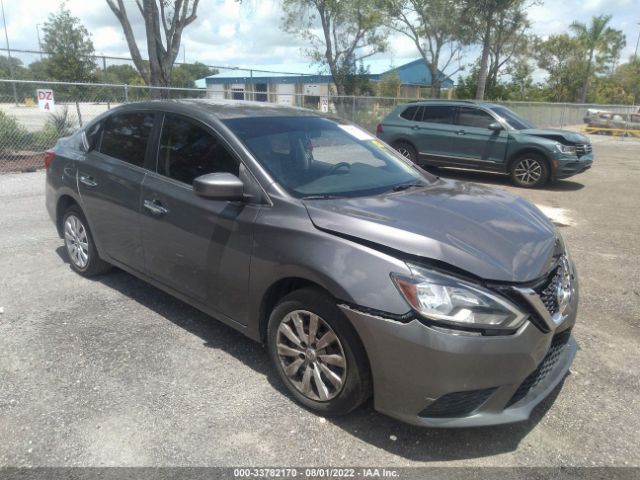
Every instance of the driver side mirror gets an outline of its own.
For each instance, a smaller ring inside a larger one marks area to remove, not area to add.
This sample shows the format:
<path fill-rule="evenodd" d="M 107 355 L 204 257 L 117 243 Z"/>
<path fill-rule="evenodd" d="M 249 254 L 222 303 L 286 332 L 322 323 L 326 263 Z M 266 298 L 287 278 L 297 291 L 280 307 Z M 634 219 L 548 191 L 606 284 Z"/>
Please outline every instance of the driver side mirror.
<path fill-rule="evenodd" d="M 193 182 L 193 189 L 195 194 L 204 198 L 217 200 L 236 201 L 243 200 L 244 188 L 243 182 L 236 176 L 230 173 L 210 173 L 195 178 Z"/>
<path fill-rule="evenodd" d="M 499 123 L 498 122 L 494 122 L 488 125 L 488 129 L 494 132 L 499 132 L 503 130 L 503 126 Z"/>

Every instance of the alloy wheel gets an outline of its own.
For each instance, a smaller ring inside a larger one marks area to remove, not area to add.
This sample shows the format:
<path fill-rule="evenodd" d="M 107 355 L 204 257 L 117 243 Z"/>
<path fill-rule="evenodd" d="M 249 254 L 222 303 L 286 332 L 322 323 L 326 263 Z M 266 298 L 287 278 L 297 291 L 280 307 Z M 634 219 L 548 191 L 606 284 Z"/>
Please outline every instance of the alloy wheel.
<path fill-rule="evenodd" d="M 411 152 L 407 149 L 404 147 L 399 147 L 397 150 L 400 154 L 406 158 L 411 159 Z"/>
<path fill-rule="evenodd" d="M 343 347 L 338 337 L 330 325 L 319 316 L 311 312 L 303 310 L 296 310 L 287 314 L 281 321 L 278 327 L 276 344 L 278 357 L 282 368 L 287 378 L 294 387 L 307 398 L 317 401 L 329 401 L 339 395 L 345 383 L 347 374 L 347 362 Z"/>
<path fill-rule="evenodd" d="M 525 158 L 516 165 L 514 173 L 515 178 L 522 184 L 527 185 L 533 185 L 540 181 L 543 174 L 543 169 L 541 164 L 536 159 Z"/>
<path fill-rule="evenodd" d="M 83 269 L 87 266 L 89 259 L 89 248 L 87 231 L 81 220 L 74 215 L 70 215 L 65 219 L 64 232 L 65 243 L 69 257 L 76 267 Z"/>

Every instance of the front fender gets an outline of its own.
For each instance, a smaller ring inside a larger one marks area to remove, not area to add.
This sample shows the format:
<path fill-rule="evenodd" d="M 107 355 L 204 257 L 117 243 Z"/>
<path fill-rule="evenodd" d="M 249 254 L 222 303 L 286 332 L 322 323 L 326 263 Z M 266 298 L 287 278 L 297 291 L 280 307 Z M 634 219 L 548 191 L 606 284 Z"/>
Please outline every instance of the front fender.
<path fill-rule="evenodd" d="M 295 208 L 266 208 L 261 210 L 255 226 L 255 248 L 252 256 L 250 278 L 250 323 L 257 327 L 260 317 L 260 306 L 265 293 L 278 281 L 288 278 L 300 278 L 317 284 L 334 296 L 337 300 L 364 307 L 400 315 L 407 313 L 411 309 L 395 287 L 390 277 L 391 272 L 410 274 L 405 262 L 380 251 L 316 229 L 302 206 Z"/>

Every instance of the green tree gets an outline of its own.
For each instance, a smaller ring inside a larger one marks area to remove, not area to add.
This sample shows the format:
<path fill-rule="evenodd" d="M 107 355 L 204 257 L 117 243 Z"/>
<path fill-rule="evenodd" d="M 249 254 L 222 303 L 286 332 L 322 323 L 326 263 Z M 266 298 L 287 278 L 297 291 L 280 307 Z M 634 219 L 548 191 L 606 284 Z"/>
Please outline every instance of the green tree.
<path fill-rule="evenodd" d="M 21 78 L 20 70 L 24 70 L 23 64 L 21 60 L 13 57 L 10 58 L 4 55 L 0 55 L 0 78 L 10 78 L 12 71 L 16 78 Z"/>
<path fill-rule="evenodd" d="M 126 64 L 119 65 L 109 65 L 103 73 L 104 83 L 125 84 L 134 84 L 141 77 L 138 71 L 130 65 Z"/>
<path fill-rule="evenodd" d="M 353 61 L 346 69 L 344 82 L 345 86 L 345 94 L 349 96 L 371 96 L 375 95 L 375 88 L 369 77 L 370 74 L 368 66 L 366 68 L 361 60 L 358 65 Z"/>
<path fill-rule="evenodd" d="M 590 25 L 575 21 L 570 25 L 570 29 L 576 34 L 577 39 L 581 44 L 586 52 L 586 60 L 582 77 L 582 86 L 580 96 L 580 103 L 586 102 L 589 84 L 594 58 L 594 54 L 598 52 L 605 53 L 609 50 L 609 44 L 616 35 L 616 31 L 608 26 L 611 19 L 611 15 L 602 15 L 592 17 Z"/>
<path fill-rule="evenodd" d="M 580 98 L 580 94 L 582 73 L 585 69 L 585 58 L 583 45 L 577 39 L 566 34 L 551 35 L 547 40 L 536 42 L 534 49 L 538 67 L 548 72 L 546 81 L 553 101 L 564 102 L 574 102 Z"/>
<path fill-rule="evenodd" d="M 378 83 L 378 96 L 385 97 L 390 97 L 395 98 L 400 96 L 401 81 L 400 77 L 397 72 L 393 71 L 383 75 Z"/>
<path fill-rule="evenodd" d="M 181 64 L 175 67 L 174 66 L 172 77 L 172 86 L 182 88 L 195 88 L 195 81 L 208 76 L 217 74 L 218 70 L 207 66 L 198 62 L 191 64 Z"/>
<path fill-rule="evenodd" d="M 346 96 L 354 71 L 354 67 L 363 59 L 386 49 L 386 33 L 382 26 L 383 15 L 371 0 L 283 0 L 284 14 L 282 24 L 283 30 L 311 43 L 307 53 L 318 64 L 327 66 L 331 74 L 339 96 Z M 318 25 L 321 31 L 320 36 L 314 32 Z"/>
<path fill-rule="evenodd" d="M 96 67 L 94 56 L 95 52 L 90 34 L 77 17 L 72 16 L 71 12 L 62 4 L 57 12 L 50 14 L 43 27 L 44 37 L 43 41 L 44 49 L 49 56 L 44 60 L 45 69 L 50 79 L 71 82 L 86 82 L 94 80 Z"/>
<path fill-rule="evenodd" d="M 37 80 L 48 80 L 48 75 L 46 60 L 37 60 L 28 65 L 28 75 L 30 79 Z"/>
<path fill-rule="evenodd" d="M 614 30 L 611 34 L 610 40 L 607 46 L 607 50 L 598 58 L 603 65 L 603 70 L 612 75 L 613 75 L 618 65 L 622 51 L 626 45 L 626 37 L 622 31 L 618 30 Z"/>
<path fill-rule="evenodd" d="M 509 18 L 526 19 L 526 8 L 537 1 L 519 0 L 466 0 L 462 3 L 465 13 L 465 18 L 469 28 L 474 32 L 475 42 L 482 47 L 480 56 L 477 88 L 475 98 L 480 100 L 484 98 L 489 71 L 492 46 L 496 43 L 502 29 L 507 33 L 512 27 L 513 21 L 503 21 Z"/>
<path fill-rule="evenodd" d="M 625 92 L 630 95 L 631 101 L 636 106 L 640 101 L 640 58 L 633 56 L 629 60 L 629 62 L 621 65 L 617 68 L 613 76 L 614 80 L 620 85 L 621 85 Z"/>
<path fill-rule="evenodd" d="M 9 78 L 20 79 L 25 79 L 29 78 L 29 71 L 23 65 L 21 60 L 13 57 L 10 59 L 6 56 L 0 55 L 0 78 L 9 79 Z M 0 83 L 0 96 L 3 100 L 1 101 L 9 101 L 9 97 L 14 102 L 13 90 L 14 84 L 18 99 L 24 98 L 33 89 L 25 84 L 15 83 L 16 84 L 6 83 Z"/>
<path fill-rule="evenodd" d="M 445 72 L 451 76 L 464 69 L 461 59 L 462 48 L 470 42 L 471 34 L 466 24 L 463 20 L 465 13 L 462 3 L 456 0 L 380 0 L 380 4 L 385 14 L 385 24 L 393 30 L 401 33 L 412 40 L 421 56 L 431 75 L 432 83 L 431 94 L 438 99 L 440 95 L 442 81 L 446 78 L 439 72 Z"/>
<path fill-rule="evenodd" d="M 498 85 L 500 76 L 506 73 L 509 74 L 514 62 L 520 62 L 522 68 L 522 62 L 528 54 L 528 48 L 529 40 L 527 32 L 531 26 L 526 13 L 517 2 L 509 8 L 499 11 L 495 18 L 495 25 L 491 33 L 489 52 L 489 62 L 485 90 L 491 91 Z"/>

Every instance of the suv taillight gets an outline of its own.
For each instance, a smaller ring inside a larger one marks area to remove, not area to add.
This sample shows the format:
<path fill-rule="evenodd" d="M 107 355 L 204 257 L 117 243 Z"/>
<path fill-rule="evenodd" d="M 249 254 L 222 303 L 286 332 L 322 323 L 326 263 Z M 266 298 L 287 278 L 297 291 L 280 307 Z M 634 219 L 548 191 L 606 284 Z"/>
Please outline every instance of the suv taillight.
<path fill-rule="evenodd" d="M 55 157 L 55 153 L 53 149 L 50 149 L 45 152 L 44 159 L 44 164 L 46 169 L 49 169 L 50 166 Z"/>
<path fill-rule="evenodd" d="M 383 133 L 383 129 L 381 123 L 378 123 L 376 127 L 376 135 Z"/>

